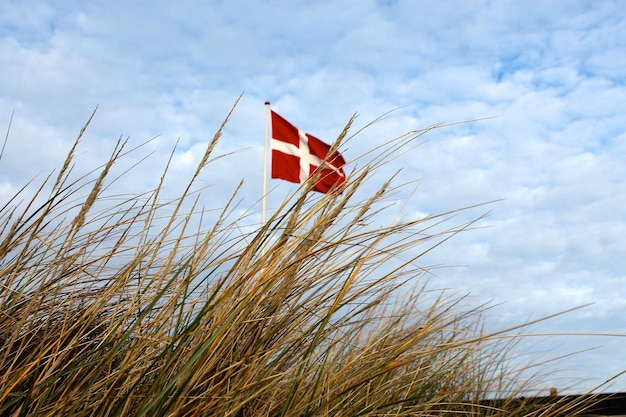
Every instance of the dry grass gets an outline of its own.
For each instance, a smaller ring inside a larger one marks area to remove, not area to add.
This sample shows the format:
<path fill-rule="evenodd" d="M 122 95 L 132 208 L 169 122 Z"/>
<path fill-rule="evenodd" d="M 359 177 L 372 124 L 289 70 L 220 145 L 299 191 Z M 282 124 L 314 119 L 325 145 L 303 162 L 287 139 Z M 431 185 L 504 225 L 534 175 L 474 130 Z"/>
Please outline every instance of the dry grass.
<path fill-rule="evenodd" d="M 118 143 L 109 159 L 97 172 L 73 180 L 71 170 L 80 136 L 57 176 L 46 179 L 35 196 L 18 205 L 19 195 L 0 210 L 0 416 L 331 416 L 556 415 L 572 405 L 523 406 L 505 402 L 496 407 L 481 403 L 487 396 L 515 394 L 517 371 L 507 369 L 506 355 L 516 337 L 510 333 L 486 334 L 482 328 L 482 307 L 472 307 L 461 297 L 428 289 L 424 269 L 415 265 L 421 255 L 472 224 L 445 227 L 450 213 L 375 228 L 368 226 L 392 187 L 390 181 L 367 199 L 357 199 L 357 192 L 368 177 L 424 131 L 394 139 L 375 151 L 376 158 L 353 174 L 341 195 L 313 195 L 307 185 L 293 195 L 255 232 L 242 237 L 235 222 L 229 222 L 229 205 L 209 228 L 202 227 L 203 214 L 190 190 L 201 171 L 209 166 L 209 157 L 222 133 L 220 127 L 192 179 L 179 198 L 166 204 L 159 200 L 162 183 L 151 193 L 117 201 L 102 195 L 111 167 L 125 155 L 125 142 Z"/>

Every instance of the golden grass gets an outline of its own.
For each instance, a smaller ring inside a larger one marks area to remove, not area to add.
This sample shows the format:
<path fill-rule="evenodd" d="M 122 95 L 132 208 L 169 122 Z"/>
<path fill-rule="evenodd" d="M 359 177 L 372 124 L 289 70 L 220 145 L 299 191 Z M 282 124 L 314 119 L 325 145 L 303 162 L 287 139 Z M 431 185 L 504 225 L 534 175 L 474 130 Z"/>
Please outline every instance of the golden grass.
<path fill-rule="evenodd" d="M 18 203 L 24 189 L 0 210 L 0 416 L 329 416 L 558 415 L 572 404 L 528 406 L 506 401 L 497 406 L 482 402 L 487 396 L 512 395 L 521 384 L 516 370 L 507 369 L 507 354 L 516 338 L 513 331 L 485 334 L 481 316 L 486 306 L 473 307 L 461 297 L 427 288 L 424 268 L 415 265 L 420 256 L 473 223 L 445 227 L 452 212 L 380 227 L 369 227 L 392 188 L 391 180 L 366 199 L 356 198 L 369 176 L 428 129 L 401 136 L 372 151 L 376 157 L 352 175 L 342 195 L 313 195 L 307 183 L 252 233 L 241 237 L 236 221 L 229 221 L 231 205 L 226 206 L 210 228 L 202 226 L 203 214 L 191 190 L 201 171 L 207 167 L 228 116 L 208 147 L 193 177 L 178 199 L 163 204 L 159 198 L 167 166 L 160 183 L 152 193 L 114 200 L 103 194 L 110 170 L 124 155 L 126 142 L 120 141 L 99 170 L 73 180 L 74 155 L 87 123 L 55 178 L 51 175 L 26 202 Z M 348 124 L 337 143 L 348 134 Z"/>

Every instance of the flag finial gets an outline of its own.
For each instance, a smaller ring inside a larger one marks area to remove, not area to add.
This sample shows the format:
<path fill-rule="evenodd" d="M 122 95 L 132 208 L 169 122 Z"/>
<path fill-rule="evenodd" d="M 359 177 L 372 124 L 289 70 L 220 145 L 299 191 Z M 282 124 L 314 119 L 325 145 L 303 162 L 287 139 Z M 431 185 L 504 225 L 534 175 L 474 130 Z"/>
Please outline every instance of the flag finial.
<path fill-rule="evenodd" d="M 266 100 L 265 105 L 270 105 L 270 103 L 271 102 L 267 101 Z"/>

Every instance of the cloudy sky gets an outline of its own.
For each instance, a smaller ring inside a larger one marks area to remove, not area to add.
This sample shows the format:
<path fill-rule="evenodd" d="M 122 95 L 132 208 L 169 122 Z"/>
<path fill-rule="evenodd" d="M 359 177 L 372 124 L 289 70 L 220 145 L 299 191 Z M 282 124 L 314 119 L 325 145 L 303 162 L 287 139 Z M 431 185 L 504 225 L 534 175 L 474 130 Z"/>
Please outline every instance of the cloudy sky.
<path fill-rule="evenodd" d="M 0 1 L 0 126 L 5 132 L 14 111 L 10 135 L 0 165 L 0 204 L 30 179 L 58 167 L 78 132 L 97 105 L 98 111 L 79 149 L 79 170 L 101 163 L 121 135 L 139 143 L 156 136 L 141 152 L 153 154 L 120 187 L 136 191 L 153 187 L 176 140 L 181 140 L 173 164 L 171 189 L 176 189 L 176 179 L 187 179 L 205 146 L 239 95 L 243 94 L 218 150 L 232 155 L 219 160 L 202 178 L 206 207 L 219 206 L 241 178 L 245 179 L 242 207 L 257 210 L 261 191 L 265 101 L 300 128 L 331 143 L 355 111 L 357 129 L 386 112 L 396 109 L 389 117 L 361 133 L 342 150 L 349 161 L 376 145 L 408 131 L 436 124 L 497 116 L 491 119 L 434 130 L 413 151 L 399 156 L 379 174 L 383 178 L 402 168 L 397 183 L 412 183 L 397 194 L 397 214 L 414 217 L 493 200 L 502 200 L 462 215 L 470 218 L 491 211 L 476 230 L 457 236 L 424 259 L 425 264 L 451 266 L 435 270 L 434 285 L 472 293 L 479 302 L 490 301 L 497 305 L 488 313 L 490 326 L 506 326 L 590 303 L 587 307 L 537 325 L 532 332 L 626 334 L 626 10 L 618 1 L 397 1 L 393 0 L 331 1 L 31 1 Z M 545 384 L 582 391 L 626 369 L 626 337 L 570 336 L 534 340 L 529 351 L 583 352 L 558 364 L 563 371 Z M 273 181 L 270 186 L 273 199 L 294 190 L 295 185 Z M 626 378 L 620 378 L 610 390 L 626 390 Z"/>

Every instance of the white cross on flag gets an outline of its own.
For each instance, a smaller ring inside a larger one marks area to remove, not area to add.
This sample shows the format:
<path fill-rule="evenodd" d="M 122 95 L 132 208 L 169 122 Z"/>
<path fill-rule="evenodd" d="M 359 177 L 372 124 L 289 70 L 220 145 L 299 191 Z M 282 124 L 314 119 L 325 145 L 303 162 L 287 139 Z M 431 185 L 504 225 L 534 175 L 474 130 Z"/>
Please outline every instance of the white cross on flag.
<path fill-rule="evenodd" d="M 334 190 L 340 190 L 346 179 L 343 168 L 345 161 L 341 154 L 335 151 L 332 155 L 328 155 L 330 149 L 329 145 L 297 128 L 275 112 L 271 111 L 272 134 L 271 147 L 271 177 L 297 183 L 303 183 L 311 176 L 319 172 L 319 177 L 314 186 L 314 190 L 324 193 Z"/>

